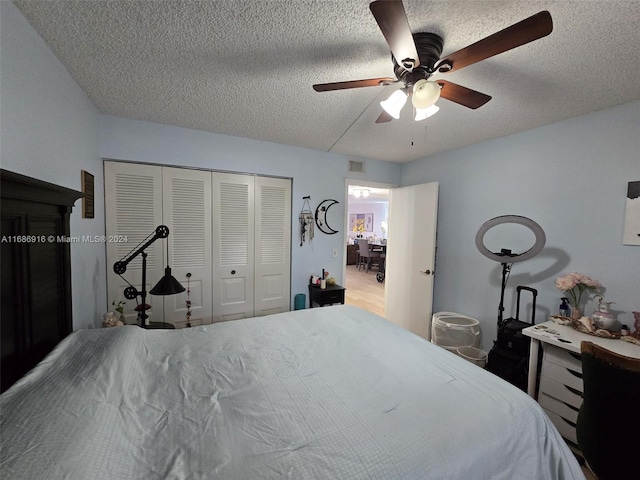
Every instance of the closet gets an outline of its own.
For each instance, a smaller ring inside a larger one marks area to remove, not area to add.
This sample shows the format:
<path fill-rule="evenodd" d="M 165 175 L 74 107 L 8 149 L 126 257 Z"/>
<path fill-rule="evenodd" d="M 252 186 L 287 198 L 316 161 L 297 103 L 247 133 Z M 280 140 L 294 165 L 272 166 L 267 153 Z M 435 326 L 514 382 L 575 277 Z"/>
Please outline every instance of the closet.
<path fill-rule="evenodd" d="M 168 264 L 173 275 L 188 290 L 180 294 L 165 297 L 148 295 L 147 302 L 150 306 L 150 321 L 169 322 L 179 327 L 186 326 L 187 300 L 191 302 L 191 325 L 260 316 L 290 310 L 291 179 L 109 161 L 105 161 L 105 194 L 107 238 L 126 239 L 126 242 L 107 242 L 107 261 L 109 266 L 124 257 L 162 224 L 169 228 L 169 238 L 154 242 L 147 250 L 147 292 L 160 278 Z M 107 282 L 109 303 L 125 299 L 122 293 L 129 283 L 139 289 L 141 285 L 141 259 L 137 258 L 129 264 L 125 273 L 120 277 L 109 267 Z M 127 323 L 135 323 L 135 299 L 124 304 Z"/>

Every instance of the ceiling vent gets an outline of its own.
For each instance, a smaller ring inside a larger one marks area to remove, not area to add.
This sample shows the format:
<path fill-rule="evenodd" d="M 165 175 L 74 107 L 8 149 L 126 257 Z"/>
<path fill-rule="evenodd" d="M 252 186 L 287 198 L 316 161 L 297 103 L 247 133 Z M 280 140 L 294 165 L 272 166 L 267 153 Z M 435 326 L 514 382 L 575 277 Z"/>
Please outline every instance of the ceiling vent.
<path fill-rule="evenodd" d="M 354 173 L 365 173 L 365 167 L 364 162 L 360 161 L 356 161 L 350 160 L 349 163 L 349 172 Z"/>

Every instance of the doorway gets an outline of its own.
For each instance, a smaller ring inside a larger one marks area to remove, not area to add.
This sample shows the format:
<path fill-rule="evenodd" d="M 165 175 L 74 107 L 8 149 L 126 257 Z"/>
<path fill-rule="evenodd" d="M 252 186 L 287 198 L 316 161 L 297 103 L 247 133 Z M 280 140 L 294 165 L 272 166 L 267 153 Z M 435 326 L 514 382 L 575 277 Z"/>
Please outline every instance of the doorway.
<path fill-rule="evenodd" d="M 347 209 L 345 235 L 346 246 L 344 283 L 346 288 L 345 297 L 345 304 L 355 305 L 385 318 L 385 286 L 384 279 L 380 280 L 378 267 L 374 267 L 367 272 L 364 266 L 358 269 L 357 262 L 357 238 L 366 238 L 375 243 L 386 243 L 388 230 L 389 196 L 391 185 L 351 180 L 347 180 Z"/>

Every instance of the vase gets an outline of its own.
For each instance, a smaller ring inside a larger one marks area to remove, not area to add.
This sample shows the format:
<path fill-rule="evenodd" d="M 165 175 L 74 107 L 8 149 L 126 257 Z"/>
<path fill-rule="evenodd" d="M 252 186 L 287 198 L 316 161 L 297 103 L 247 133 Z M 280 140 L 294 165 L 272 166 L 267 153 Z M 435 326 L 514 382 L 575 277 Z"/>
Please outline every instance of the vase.
<path fill-rule="evenodd" d="M 582 315 L 580 310 L 578 307 L 574 307 L 572 310 L 571 317 L 573 320 L 577 320 L 582 317 Z"/>

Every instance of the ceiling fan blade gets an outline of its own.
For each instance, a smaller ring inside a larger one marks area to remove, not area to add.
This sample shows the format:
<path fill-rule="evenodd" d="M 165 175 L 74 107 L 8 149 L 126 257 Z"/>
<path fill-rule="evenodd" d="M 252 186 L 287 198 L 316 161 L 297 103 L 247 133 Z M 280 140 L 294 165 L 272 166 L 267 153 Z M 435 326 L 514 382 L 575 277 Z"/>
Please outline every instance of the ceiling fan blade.
<path fill-rule="evenodd" d="M 437 67 L 446 63 L 451 65 L 451 69 L 445 68 L 439 71 L 454 71 L 533 41 L 548 35 L 553 31 L 552 17 L 548 11 L 542 11 L 528 18 L 460 50 L 440 60 Z"/>
<path fill-rule="evenodd" d="M 380 0 L 370 3 L 370 9 L 391 50 L 396 62 L 407 70 L 410 71 L 419 65 L 419 56 L 414 42 L 413 37 L 402 1 L 398 0 Z"/>
<path fill-rule="evenodd" d="M 318 84 L 313 85 L 313 89 L 318 92 L 330 91 L 363 87 L 380 86 L 389 85 L 398 81 L 396 79 L 388 77 L 383 77 L 381 78 L 376 78 L 370 79 L 349 81 Z"/>
<path fill-rule="evenodd" d="M 443 80 L 436 80 L 437 83 L 442 86 L 440 94 L 441 97 L 472 109 L 477 109 L 489 101 L 492 97 L 477 91 Z"/>
<path fill-rule="evenodd" d="M 377 118 L 375 122 L 376 124 L 380 123 L 384 123 L 389 122 L 394 119 L 393 118 L 393 117 L 384 110 L 383 110 L 379 117 Z"/>

